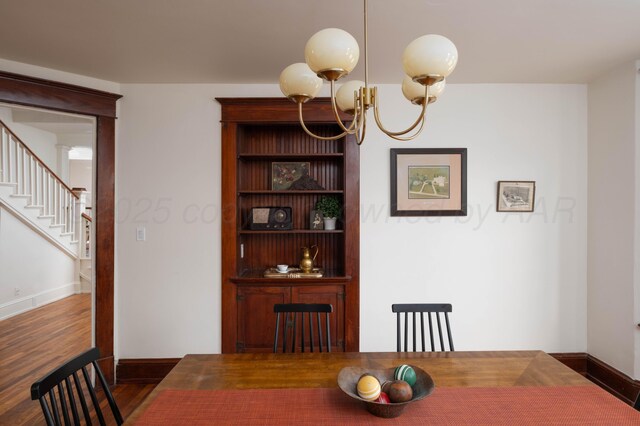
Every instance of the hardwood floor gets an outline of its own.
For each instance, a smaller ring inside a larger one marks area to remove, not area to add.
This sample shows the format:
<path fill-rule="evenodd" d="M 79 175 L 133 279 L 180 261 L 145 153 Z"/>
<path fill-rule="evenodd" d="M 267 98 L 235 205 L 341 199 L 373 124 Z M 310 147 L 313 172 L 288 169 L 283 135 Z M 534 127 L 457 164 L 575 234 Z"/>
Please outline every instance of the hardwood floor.
<path fill-rule="evenodd" d="M 30 399 L 30 387 L 32 383 L 58 365 L 91 347 L 91 296 L 86 294 L 72 296 L 0 322 L 0 425 L 35 425 L 44 424 L 39 403 Z M 112 391 L 123 416 L 127 417 L 156 385 L 118 385 Z"/>

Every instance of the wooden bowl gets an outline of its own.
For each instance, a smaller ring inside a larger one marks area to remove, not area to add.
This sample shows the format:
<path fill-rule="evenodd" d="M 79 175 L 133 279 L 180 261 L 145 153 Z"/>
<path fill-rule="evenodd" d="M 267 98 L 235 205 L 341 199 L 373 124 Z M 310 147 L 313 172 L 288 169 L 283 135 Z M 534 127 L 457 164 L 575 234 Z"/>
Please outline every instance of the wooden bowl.
<path fill-rule="evenodd" d="M 392 418 L 400 416 L 407 405 L 424 398 L 431 394 L 435 387 L 434 382 L 430 375 L 420 368 L 411 365 L 416 374 L 416 382 L 413 387 L 413 396 L 411 400 L 403 403 L 391 403 L 387 404 L 367 401 L 359 397 L 356 389 L 359 378 L 364 374 L 369 374 L 375 376 L 381 384 L 390 380 L 394 380 L 394 374 L 395 368 L 391 368 L 382 370 L 369 369 L 361 367 L 346 367 L 341 370 L 338 376 L 338 384 L 342 391 L 351 397 L 364 403 L 368 411 L 375 416 L 386 418 Z"/>

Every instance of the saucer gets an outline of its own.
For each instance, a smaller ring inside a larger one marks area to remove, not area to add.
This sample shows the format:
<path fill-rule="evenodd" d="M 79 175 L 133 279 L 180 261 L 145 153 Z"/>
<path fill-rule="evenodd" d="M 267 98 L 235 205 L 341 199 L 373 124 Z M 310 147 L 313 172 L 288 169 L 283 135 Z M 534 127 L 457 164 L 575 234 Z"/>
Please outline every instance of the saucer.
<path fill-rule="evenodd" d="M 281 271 L 276 269 L 276 272 L 281 273 L 287 273 L 291 271 L 290 267 L 289 269 L 285 270 L 286 271 Z"/>

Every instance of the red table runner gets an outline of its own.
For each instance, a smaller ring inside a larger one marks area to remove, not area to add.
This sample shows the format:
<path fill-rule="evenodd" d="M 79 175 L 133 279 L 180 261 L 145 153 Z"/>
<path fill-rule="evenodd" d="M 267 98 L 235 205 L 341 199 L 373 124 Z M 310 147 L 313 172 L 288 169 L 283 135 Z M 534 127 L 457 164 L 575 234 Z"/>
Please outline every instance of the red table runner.
<path fill-rule="evenodd" d="M 291 424 L 314 425 L 362 424 L 367 425 L 424 424 L 439 425 L 640 425 L 640 413 L 595 386 L 568 386 L 562 387 L 444 388 L 437 388 L 431 396 L 409 405 L 399 418 L 383 420 L 368 413 L 363 403 L 352 399 L 337 388 L 297 389 L 229 390 L 163 390 L 141 416 L 135 425 L 215 425 L 232 424 L 273 425 Z"/>

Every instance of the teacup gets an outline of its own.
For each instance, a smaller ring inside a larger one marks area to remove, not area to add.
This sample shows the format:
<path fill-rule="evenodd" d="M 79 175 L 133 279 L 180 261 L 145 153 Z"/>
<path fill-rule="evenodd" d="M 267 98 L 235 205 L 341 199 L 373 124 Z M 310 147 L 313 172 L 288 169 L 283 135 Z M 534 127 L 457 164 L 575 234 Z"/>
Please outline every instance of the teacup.
<path fill-rule="evenodd" d="M 277 268 L 278 272 L 286 272 L 288 269 L 288 265 L 286 264 L 280 264 L 276 266 L 278 267 Z"/>

